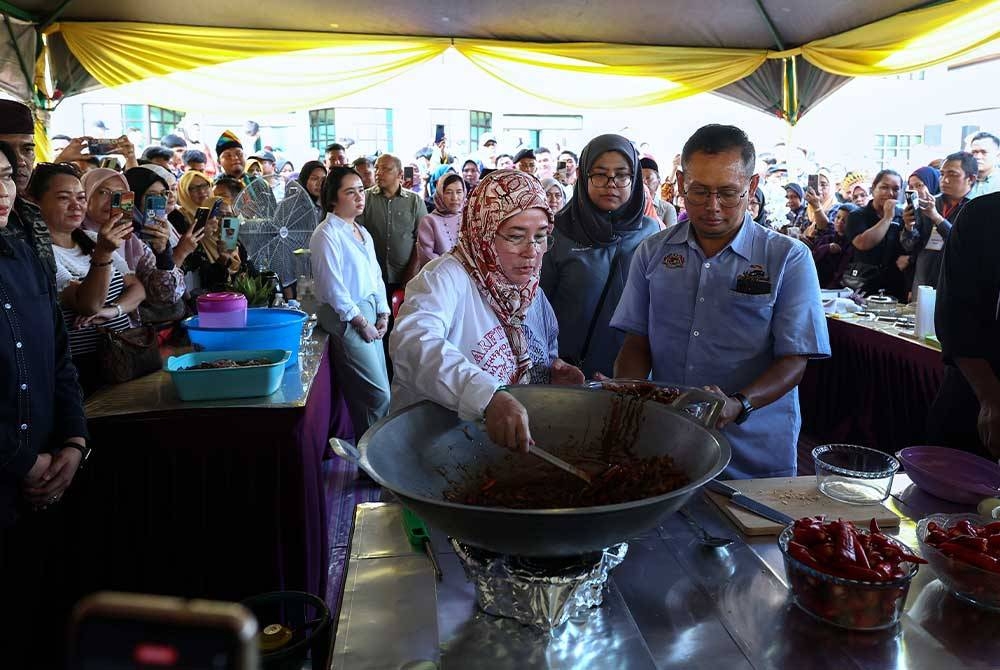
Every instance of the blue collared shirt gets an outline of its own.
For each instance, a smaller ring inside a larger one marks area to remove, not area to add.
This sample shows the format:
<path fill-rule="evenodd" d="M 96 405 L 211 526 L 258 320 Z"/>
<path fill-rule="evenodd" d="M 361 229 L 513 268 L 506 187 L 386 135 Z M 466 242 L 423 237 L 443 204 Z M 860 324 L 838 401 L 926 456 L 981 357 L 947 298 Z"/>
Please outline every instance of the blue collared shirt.
<path fill-rule="evenodd" d="M 689 386 L 717 385 L 728 394 L 740 391 L 764 373 L 777 358 L 794 355 L 821 358 L 831 355 L 816 269 L 806 245 L 755 223 L 747 214 L 740 230 L 730 244 L 712 258 L 706 258 L 687 220 L 644 241 L 634 255 L 626 288 L 611 323 L 612 327 L 648 337 L 652 356 L 652 379 Z M 723 431 L 733 447 L 733 458 L 725 474 L 734 478 L 793 476 L 796 471 L 796 448 L 801 421 L 796 388 L 778 400 L 754 412 L 743 425 L 730 424 Z M 770 291 L 756 295 L 737 291 L 739 276 L 753 272 L 770 282 Z"/>

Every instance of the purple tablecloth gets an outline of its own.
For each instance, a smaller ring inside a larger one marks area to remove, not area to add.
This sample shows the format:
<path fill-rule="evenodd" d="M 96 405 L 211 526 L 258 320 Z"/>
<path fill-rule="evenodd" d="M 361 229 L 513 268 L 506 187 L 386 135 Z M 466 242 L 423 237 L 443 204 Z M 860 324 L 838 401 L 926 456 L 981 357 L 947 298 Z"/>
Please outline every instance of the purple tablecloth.
<path fill-rule="evenodd" d="M 345 406 L 335 387 L 328 355 L 324 354 L 303 407 L 197 408 L 105 417 L 89 422 L 96 453 L 79 477 L 73 523 L 81 530 L 73 559 L 81 571 L 82 590 L 112 589 L 233 600 L 272 590 L 301 590 L 325 597 L 328 554 L 328 524 L 322 465 L 329 436 L 353 437 Z M 295 367 L 286 374 L 300 374 Z"/>
<path fill-rule="evenodd" d="M 810 361 L 800 387 L 800 402 L 804 433 L 819 444 L 845 442 L 874 447 L 893 454 L 906 446 L 925 444 L 927 413 L 944 376 L 940 352 L 902 338 L 841 320 L 827 319 L 832 351 L 831 359 Z"/>

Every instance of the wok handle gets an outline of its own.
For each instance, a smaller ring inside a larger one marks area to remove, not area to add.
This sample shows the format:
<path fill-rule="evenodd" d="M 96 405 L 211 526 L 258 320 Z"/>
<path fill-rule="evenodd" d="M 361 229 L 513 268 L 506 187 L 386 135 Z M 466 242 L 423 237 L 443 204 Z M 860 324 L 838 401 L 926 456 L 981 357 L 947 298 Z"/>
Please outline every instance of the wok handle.
<path fill-rule="evenodd" d="M 689 389 L 680 394 L 670 406 L 679 411 L 684 411 L 689 405 L 697 403 L 709 403 L 710 407 L 707 413 L 702 417 L 697 420 L 706 428 L 711 429 L 715 429 L 715 425 L 725 406 L 725 399 L 707 391 L 700 389 Z"/>
<path fill-rule="evenodd" d="M 329 440 L 329 444 L 332 449 L 337 455 L 355 465 L 360 466 L 361 457 L 359 452 L 355 446 L 339 438 L 334 437 Z"/>

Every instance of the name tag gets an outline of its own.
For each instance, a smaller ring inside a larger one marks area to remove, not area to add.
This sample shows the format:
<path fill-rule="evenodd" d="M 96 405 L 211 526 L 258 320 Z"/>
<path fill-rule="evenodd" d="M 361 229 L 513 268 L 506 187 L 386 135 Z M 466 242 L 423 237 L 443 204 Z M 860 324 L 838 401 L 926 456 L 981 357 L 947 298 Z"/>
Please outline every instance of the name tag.
<path fill-rule="evenodd" d="M 924 249 L 935 251 L 941 251 L 944 247 L 945 241 L 938 231 L 936 227 L 933 230 L 927 243 Z"/>

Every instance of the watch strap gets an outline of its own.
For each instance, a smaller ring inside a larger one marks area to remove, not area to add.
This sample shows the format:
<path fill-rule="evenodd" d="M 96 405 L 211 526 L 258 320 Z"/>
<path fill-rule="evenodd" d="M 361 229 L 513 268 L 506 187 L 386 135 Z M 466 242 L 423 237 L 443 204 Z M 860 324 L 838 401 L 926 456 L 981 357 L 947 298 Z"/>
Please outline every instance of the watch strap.
<path fill-rule="evenodd" d="M 79 468 L 82 468 L 89 458 L 92 450 L 85 445 L 82 445 L 76 442 L 65 442 L 63 445 L 64 448 L 72 448 L 80 451 L 82 457 Z"/>
<path fill-rule="evenodd" d="M 755 409 L 746 396 L 741 393 L 734 393 L 729 396 L 741 403 L 742 408 L 741 412 L 734 421 L 737 425 L 744 423 L 750 415 Z"/>

